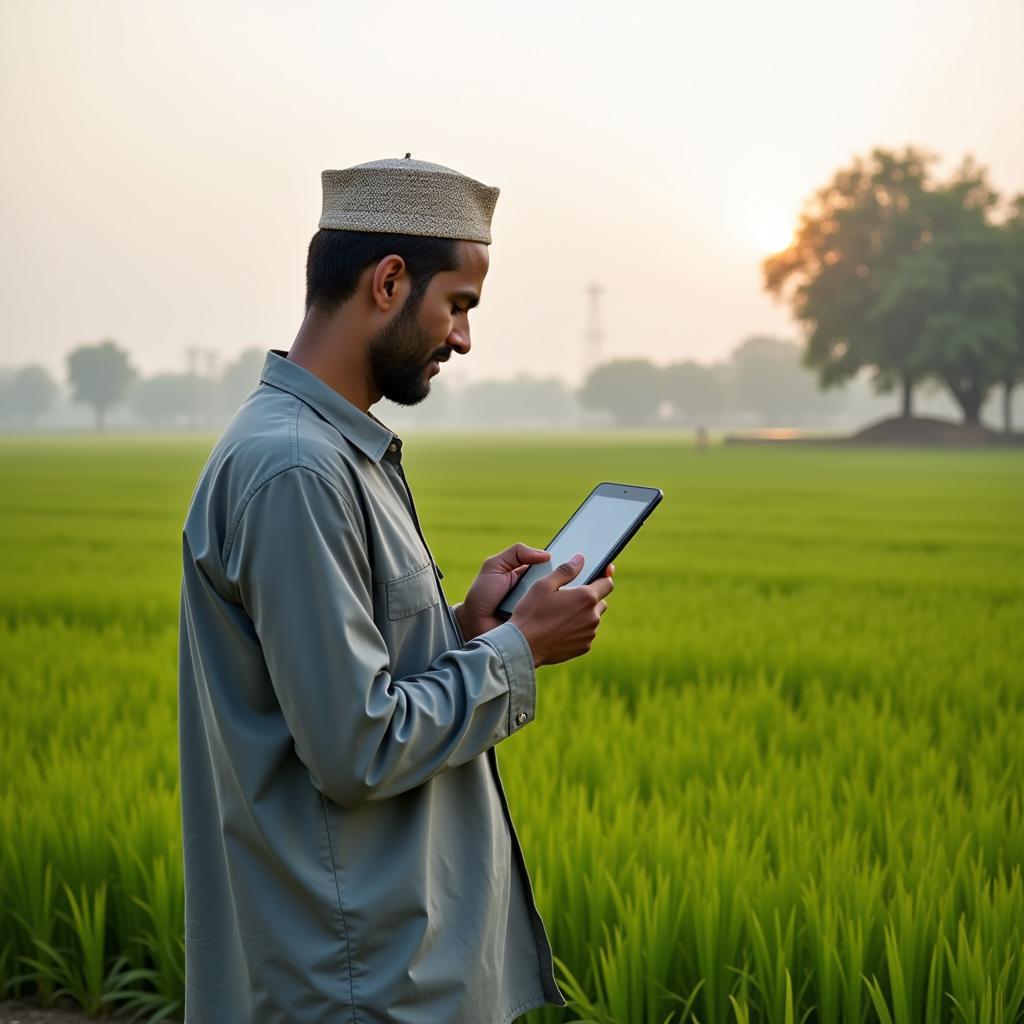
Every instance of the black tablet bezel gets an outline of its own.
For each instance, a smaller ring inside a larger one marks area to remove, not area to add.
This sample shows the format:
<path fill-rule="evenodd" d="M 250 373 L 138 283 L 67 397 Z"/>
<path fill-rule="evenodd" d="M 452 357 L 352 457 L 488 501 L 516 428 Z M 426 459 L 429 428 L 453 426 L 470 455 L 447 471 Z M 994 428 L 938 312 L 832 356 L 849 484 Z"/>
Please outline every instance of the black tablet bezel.
<path fill-rule="evenodd" d="M 548 551 L 558 538 L 571 524 L 574 519 L 592 497 L 599 496 L 611 497 L 620 500 L 635 501 L 643 506 L 642 513 L 626 530 L 616 543 L 605 561 L 599 566 L 588 569 L 584 585 L 589 584 L 604 574 L 608 564 L 616 558 L 664 497 L 662 489 L 635 485 L 630 485 L 617 482 L 603 481 L 592 489 L 543 549 Z M 495 616 L 506 622 L 511 616 L 512 612 L 504 610 L 502 606 L 519 587 L 523 580 L 519 580 L 506 594 L 495 610 Z"/>

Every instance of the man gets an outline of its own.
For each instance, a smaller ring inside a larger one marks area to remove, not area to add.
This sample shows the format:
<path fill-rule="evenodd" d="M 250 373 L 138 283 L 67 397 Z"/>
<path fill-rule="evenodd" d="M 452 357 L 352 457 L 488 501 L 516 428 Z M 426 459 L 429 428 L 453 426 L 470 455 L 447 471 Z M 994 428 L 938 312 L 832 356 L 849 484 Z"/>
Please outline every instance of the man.
<path fill-rule="evenodd" d="M 534 720 L 537 669 L 589 651 L 612 588 L 612 566 L 593 584 L 559 590 L 580 572 L 579 561 L 559 566 L 531 588 L 507 623 L 494 617 L 495 607 L 528 567 L 551 555 L 519 543 L 485 560 L 463 603 L 449 607 L 402 469 L 402 441 L 368 411 L 382 396 L 407 405 L 420 402 L 443 361 L 470 350 L 469 310 L 480 300 L 497 191 L 447 168 L 406 158 L 323 172 L 323 217 L 308 250 L 306 316 L 289 352 L 270 350 L 260 380 L 211 452 L 192 499 L 183 532 L 179 715 L 186 905 L 187 1024 L 506 1024 L 543 1002 L 565 1005 L 498 773 L 494 745 Z"/>

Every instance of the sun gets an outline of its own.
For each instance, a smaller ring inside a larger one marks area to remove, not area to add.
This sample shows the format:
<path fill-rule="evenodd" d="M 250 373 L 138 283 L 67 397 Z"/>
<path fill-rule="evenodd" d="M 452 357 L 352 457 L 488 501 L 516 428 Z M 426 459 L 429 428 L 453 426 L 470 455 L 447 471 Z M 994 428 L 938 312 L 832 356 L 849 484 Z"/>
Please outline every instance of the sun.
<path fill-rule="evenodd" d="M 794 229 L 791 223 L 781 218 L 754 218 L 752 225 L 752 240 L 764 254 L 773 254 L 784 250 L 791 244 L 794 234 Z"/>

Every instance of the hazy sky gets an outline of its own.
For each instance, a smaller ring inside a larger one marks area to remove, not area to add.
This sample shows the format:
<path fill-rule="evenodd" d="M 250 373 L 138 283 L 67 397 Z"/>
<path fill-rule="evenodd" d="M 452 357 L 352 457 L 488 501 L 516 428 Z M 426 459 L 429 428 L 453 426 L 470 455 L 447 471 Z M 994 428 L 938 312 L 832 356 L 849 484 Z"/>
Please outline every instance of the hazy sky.
<path fill-rule="evenodd" d="M 705 3 L 403 2 L 141 2 L 2 0 L 0 46 L 1 218 L 0 365 L 41 361 L 64 376 L 64 357 L 73 345 L 110 336 L 133 351 L 141 371 L 184 370 L 187 345 L 216 349 L 226 360 L 246 346 L 289 348 L 302 315 L 305 252 L 320 215 L 320 171 L 402 154 L 448 165 L 500 188 L 483 303 L 472 315 L 473 349 L 441 371 L 451 383 L 528 372 L 581 379 L 588 281 L 602 282 L 606 358 L 641 354 L 659 361 L 720 358 L 753 331 L 798 336 L 785 311 L 761 291 L 760 260 L 786 242 L 803 201 L 856 154 L 913 143 L 940 153 L 945 172 L 966 152 L 974 152 L 1003 192 L 1024 191 L 1024 2 L 1017 0 L 863 0 L 855 5 L 809 0 Z"/>

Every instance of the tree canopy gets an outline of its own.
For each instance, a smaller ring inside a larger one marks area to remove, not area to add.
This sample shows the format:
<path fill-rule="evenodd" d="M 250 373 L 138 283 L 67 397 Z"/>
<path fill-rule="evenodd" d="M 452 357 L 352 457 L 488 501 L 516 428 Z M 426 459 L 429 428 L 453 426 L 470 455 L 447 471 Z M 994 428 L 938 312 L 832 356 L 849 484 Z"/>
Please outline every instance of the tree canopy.
<path fill-rule="evenodd" d="M 103 429 L 108 411 L 125 397 L 128 388 L 137 375 L 130 362 L 128 353 L 108 339 L 92 345 L 82 345 L 74 349 L 67 357 L 68 375 L 74 401 L 90 405 L 95 412 L 97 429 Z"/>
<path fill-rule="evenodd" d="M 933 180 L 934 155 L 911 147 L 896 152 L 876 148 L 867 159 L 857 158 L 806 204 L 790 247 L 766 259 L 763 268 L 766 289 L 788 302 L 807 334 L 804 363 L 817 371 L 824 388 L 845 382 L 867 367 L 879 391 L 901 388 L 903 416 L 911 416 L 914 387 L 928 377 L 941 381 L 960 405 L 966 422 L 976 422 L 984 399 L 997 382 L 1011 389 L 1021 376 L 1021 271 L 1015 270 L 1022 216 L 1019 200 L 1010 206 L 1015 216 L 1001 218 L 999 194 L 988 184 L 986 171 L 967 157 L 947 183 Z"/>
<path fill-rule="evenodd" d="M 52 408 L 58 393 L 58 388 L 51 375 L 44 367 L 37 365 L 27 365 L 13 371 L 4 383 L 4 403 L 9 411 L 31 425 L 40 416 L 44 414 Z"/>

